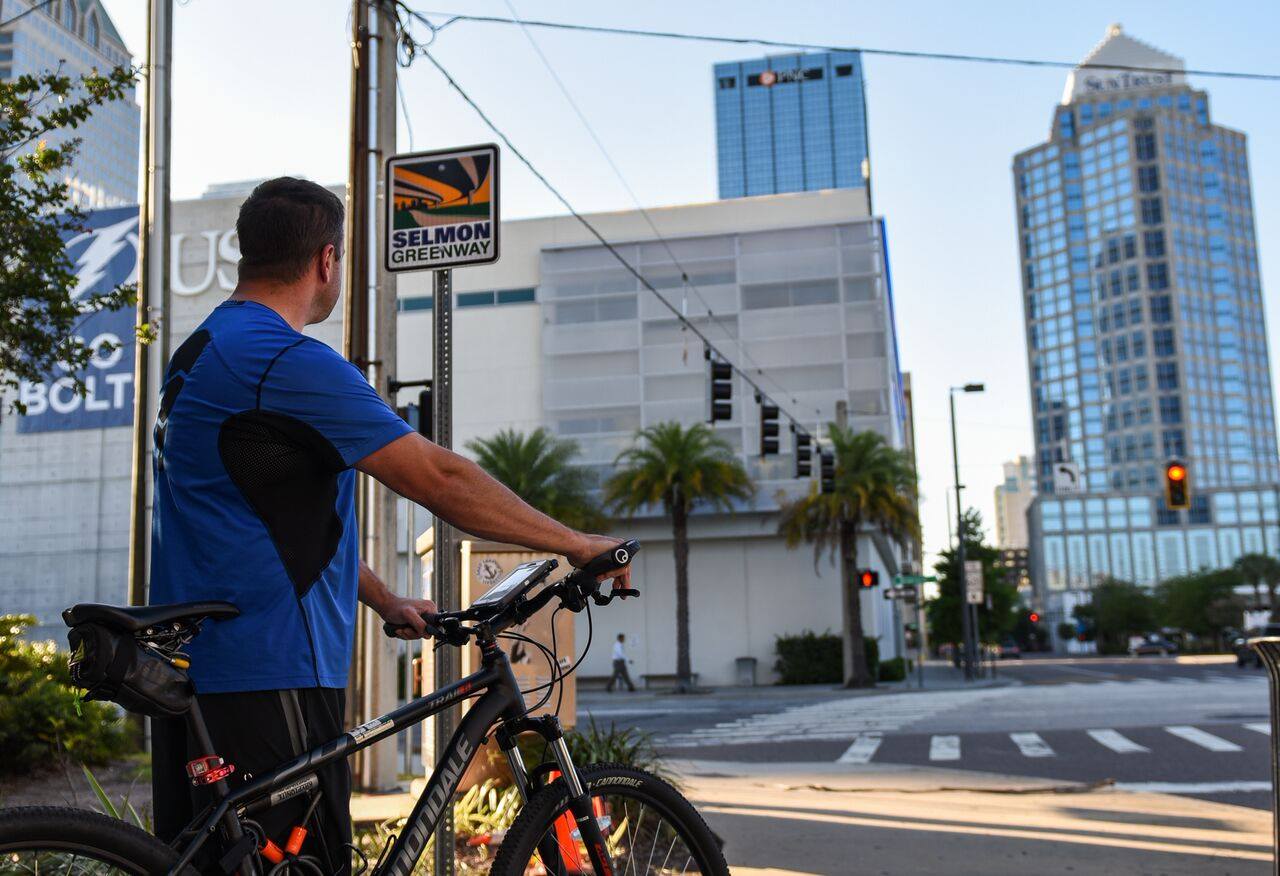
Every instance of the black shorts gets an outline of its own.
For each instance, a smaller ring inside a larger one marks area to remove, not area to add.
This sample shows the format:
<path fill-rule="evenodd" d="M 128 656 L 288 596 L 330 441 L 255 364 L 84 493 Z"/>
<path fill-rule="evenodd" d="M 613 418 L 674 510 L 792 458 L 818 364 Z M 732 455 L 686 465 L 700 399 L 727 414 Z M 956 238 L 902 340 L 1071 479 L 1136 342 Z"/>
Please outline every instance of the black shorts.
<path fill-rule="evenodd" d="M 237 768 L 228 780 L 232 789 L 343 733 L 345 693 L 342 689 L 311 688 L 198 695 L 198 700 L 217 755 Z M 168 843 L 215 797 L 210 789 L 193 789 L 184 769 L 188 761 L 199 755 L 189 737 L 185 718 L 152 720 L 152 776 L 155 834 Z M 339 759 L 317 772 L 323 796 L 312 818 L 303 851 L 327 863 L 326 873 L 345 874 L 350 870 L 350 851 L 343 846 L 351 841 L 350 795 L 351 781 L 347 759 Z M 282 849 L 292 828 L 300 823 L 310 799 L 304 794 L 253 817 Z M 201 871 L 209 871 L 207 861 Z"/>

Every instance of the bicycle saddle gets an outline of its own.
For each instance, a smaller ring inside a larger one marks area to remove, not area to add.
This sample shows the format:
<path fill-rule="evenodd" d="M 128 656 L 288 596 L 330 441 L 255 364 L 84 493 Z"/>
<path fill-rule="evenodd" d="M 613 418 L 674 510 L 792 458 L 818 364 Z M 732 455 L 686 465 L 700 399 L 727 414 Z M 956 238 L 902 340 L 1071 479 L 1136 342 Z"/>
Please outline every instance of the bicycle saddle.
<path fill-rule="evenodd" d="M 237 617 L 240 612 L 236 605 L 224 601 L 198 601 L 182 603 L 142 606 L 118 606 L 89 603 L 78 604 L 67 609 L 61 615 L 69 628 L 84 623 L 99 623 L 121 632 L 135 633 L 151 627 L 177 622 L 192 624 L 205 619 L 224 620 Z"/>

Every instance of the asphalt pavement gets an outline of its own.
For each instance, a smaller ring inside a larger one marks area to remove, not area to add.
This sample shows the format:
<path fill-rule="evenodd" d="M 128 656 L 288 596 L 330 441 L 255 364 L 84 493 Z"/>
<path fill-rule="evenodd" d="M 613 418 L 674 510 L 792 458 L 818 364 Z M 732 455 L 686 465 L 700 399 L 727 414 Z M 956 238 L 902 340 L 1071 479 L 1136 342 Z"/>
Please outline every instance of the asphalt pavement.
<path fill-rule="evenodd" d="M 871 692 L 846 692 L 828 687 L 731 689 L 691 696 L 582 692 L 578 709 L 601 724 L 615 723 L 650 731 L 666 755 L 703 761 L 899 765 L 949 768 L 1175 794 L 1262 809 L 1270 808 L 1270 743 L 1266 680 L 1262 670 L 1237 668 L 1232 662 L 1191 658 L 1028 659 L 1000 663 L 996 676 L 968 686 L 949 665 L 930 665 L 924 691 L 903 684 Z"/>

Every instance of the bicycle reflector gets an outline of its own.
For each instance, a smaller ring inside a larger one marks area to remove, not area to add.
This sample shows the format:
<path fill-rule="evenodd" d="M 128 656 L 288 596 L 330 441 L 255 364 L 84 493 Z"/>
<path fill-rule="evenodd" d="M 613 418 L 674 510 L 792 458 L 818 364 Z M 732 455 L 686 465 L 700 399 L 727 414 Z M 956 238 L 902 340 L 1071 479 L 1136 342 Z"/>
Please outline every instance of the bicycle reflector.
<path fill-rule="evenodd" d="M 1171 461 L 1166 465 L 1165 476 L 1165 491 L 1166 507 L 1171 510 L 1188 508 L 1190 504 L 1188 473 L 1186 465 L 1178 461 Z"/>
<path fill-rule="evenodd" d="M 1029 621 L 1034 624 L 1040 622 L 1040 615 L 1035 612 L 1031 612 L 1028 616 Z"/>

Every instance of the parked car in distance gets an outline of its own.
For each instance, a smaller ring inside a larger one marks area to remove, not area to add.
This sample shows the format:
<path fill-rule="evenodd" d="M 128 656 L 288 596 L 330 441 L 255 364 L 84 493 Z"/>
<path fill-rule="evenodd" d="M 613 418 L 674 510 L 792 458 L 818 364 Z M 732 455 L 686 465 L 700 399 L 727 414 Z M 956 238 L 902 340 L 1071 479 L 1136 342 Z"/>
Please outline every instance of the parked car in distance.
<path fill-rule="evenodd" d="M 1232 648 L 1236 657 L 1237 666 L 1242 668 L 1250 666 L 1261 669 L 1262 664 L 1259 655 L 1248 647 L 1247 641 L 1251 638 L 1276 636 L 1280 638 L 1280 624 L 1273 623 L 1260 627 L 1251 628 L 1232 640 Z"/>
<path fill-rule="evenodd" d="M 1012 638 L 1007 638 L 1002 641 L 998 647 L 998 655 L 1000 659 L 1021 659 L 1022 655 L 1022 650 L 1016 641 Z"/>
<path fill-rule="evenodd" d="M 1159 656 L 1170 656 L 1178 653 L 1178 645 L 1158 634 L 1149 634 L 1141 640 L 1131 644 L 1129 650 L 1130 655 L 1136 657 L 1152 655 Z"/>

